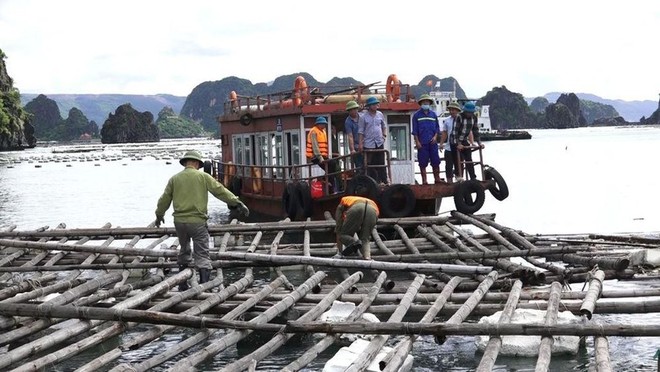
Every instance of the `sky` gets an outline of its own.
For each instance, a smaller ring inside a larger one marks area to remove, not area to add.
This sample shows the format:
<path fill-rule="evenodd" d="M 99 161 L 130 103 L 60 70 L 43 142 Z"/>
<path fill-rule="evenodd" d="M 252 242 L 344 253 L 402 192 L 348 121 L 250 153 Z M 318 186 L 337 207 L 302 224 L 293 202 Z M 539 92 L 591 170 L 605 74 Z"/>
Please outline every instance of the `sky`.
<path fill-rule="evenodd" d="M 404 2 L 378 1 L 301 1 L 93 0 L 0 0 L 0 47 L 6 55 L 5 63 L 16 88 L 23 93 L 64 94 L 168 94 L 186 96 L 199 84 L 232 76 L 248 79 L 253 83 L 272 81 L 280 75 L 307 72 L 323 83 L 335 77 L 352 77 L 364 83 L 385 82 L 389 74 L 395 73 L 403 84 L 417 84 L 427 75 L 456 78 L 469 97 L 481 97 L 494 87 L 504 86 L 527 97 L 537 97 L 549 92 L 591 93 L 609 99 L 657 101 L 660 93 L 660 1 L 637 0 L 619 1 L 566 0 L 536 1 L 493 0 Z"/>

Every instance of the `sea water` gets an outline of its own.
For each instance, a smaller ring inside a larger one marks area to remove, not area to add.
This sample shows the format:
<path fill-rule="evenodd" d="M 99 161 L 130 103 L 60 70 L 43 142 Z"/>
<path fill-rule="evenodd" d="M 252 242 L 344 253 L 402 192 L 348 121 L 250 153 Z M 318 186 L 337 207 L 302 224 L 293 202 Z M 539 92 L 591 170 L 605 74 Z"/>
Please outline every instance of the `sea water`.
<path fill-rule="evenodd" d="M 508 183 L 510 195 L 505 201 L 498 201 L 487 194 L 485 206 L 478 213 L 496 213 L 497 223 L 533 234 L 612 233 L 628 232 L 657 233 L 660 229 L 660 177 L 655 164 L 660 154 L 660 127 L 614 127 L 561 130 L 534 130 L 532 140 L 486 142 L 483 162 L 497 169 Z M 16 225 L 19 230 L 30 230 L 65 222 L 68 228 L 112 226 L 132 227 L 145 226 L 154 220 L 156 203 L 169 177 L 181 169 L 176 157 L 188 149 L 198 149 L 210 158 L 219 152 L 218 141 L 187 140 L 135 146 L 129 152 L 143 155 L 139 158 L 127 156 L 127 145 L 105 146 L 103 151 L 89 153 L 89 159 L 80 160 L 81 153 L 71 153 L 66 163 L 60 154 L 56 163 L 52 147 L 40 147 L 26 151 L 0 153 L 0 228 Z M 476 350 L 473 337 L 451 337 L 442 345 L 437 345 L 432 337 L 419 337 L 414 346 L 415 371 L 471 371 L 478 365 L 481 356 Z M 655 371 L 658 362 L 652 358 L 660 346 L 660 338 L 628 338 L 610 337 L 610 352 L 614 371 Z M 593 362 L 593 341 L 589 338 L 577 356 L 553 356 L 551 366 L 552 371 L 588 371 Z M 315 341 L 304 338 L 286 346 L 259 364 L 259 370 L 277 369 L 287 364 L 309 347 Z M 120 361 L 137 362 L 192 335 L 192 331 L 169 333 L 156 342 L 135 352 L 125 353 Z M 54 370 L 71 370 L 117 344 L 118 338 L 59 364 Z M 201 370 L 216 369 L 250 352 L 250 345 L 230 348 L 202 366 Z M 608 323 L 628 322 L 658 324 L 660 316 L 656 314 L 640 315 L 596 315 L 593 320 Z M 534 358 L 501 358 L 496 363 L 496 371 L 533 371 L 536 362 Z M 226 221 L 228 211 L 225 204 L 210 197 L 209 210 L 212 224 Z M 658 283 L 630 282 L 608 282 L 605 289 L 658 286 Z M 320 370 L 336 347 L 318 357 L 308 370 Z M 452 198 L 445 198 L 441 207 L 442 215 L 454 209 Z M 304 275 L 287 274 L 296 285 L 304 280 Z M 172 226 L 171 209 L 165 217 L 165 226 Z M 21 162 L 7 165 L 9 160 Z"/>

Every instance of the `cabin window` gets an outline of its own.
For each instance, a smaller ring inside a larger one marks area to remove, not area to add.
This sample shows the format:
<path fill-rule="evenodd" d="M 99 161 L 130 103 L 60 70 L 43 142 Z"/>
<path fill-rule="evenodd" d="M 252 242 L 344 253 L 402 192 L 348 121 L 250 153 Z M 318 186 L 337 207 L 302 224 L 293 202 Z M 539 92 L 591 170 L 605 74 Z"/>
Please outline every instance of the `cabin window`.
<path fill-rule="evenodd" d="M 257 165 L 264 166 L 270 165 L 270 145 L 268 141 L 268 133 L 264 133 L 256 136 L 256 144 L 257 152 L 255 158 L 257 161 Z M 269 169 L 263 168 L 262 173 L 263 171 L 262 177 L 270 177 L 271 173 Z"/>
<path fill-rule="evenodd" d="M 243 164 L 242 137 L 240 136 L 235 136 L 233 139 L 233 150 L 234 154 L 233 155 L 233 159 L 235 164 Z"/>
<path fill-rule="evenodd" d="M 251 145 L 251 135 L 250 137 L 249 135 L 244 137 L 243 141 L 244 147 L 243 146 L 244 158 L 244 162 L 243 164 L 247 165 L 251 165 L 253 164 L 252 159 L 252 149 L 250 143 Z"/>
<path fill-rule="evenodd" d="M 287 135 L 288 162 L 288 165 L 300 165 L 300 140 L 298 132 L 288 132 Z"/>
<path fill-rule="evenodd" d="M 272 158 L 271 165 L 280 167 L 284 165 L 284 158 L 282 140 L 282 133 L 271 133 L 270 135 L 271 149 L 272 147 L 271 160 Z M 274 178 L 283 178 L 282 168 L 275 168 L 273 173 Z"/>
<path fill-rule="evenodd" d="M 411 140 L 409 126 L 408 124 L 404 125 L 400 124 L 389 124 L 390 152 L 390 157 L 394 160 L 411 160 L 410 152 Z"/>

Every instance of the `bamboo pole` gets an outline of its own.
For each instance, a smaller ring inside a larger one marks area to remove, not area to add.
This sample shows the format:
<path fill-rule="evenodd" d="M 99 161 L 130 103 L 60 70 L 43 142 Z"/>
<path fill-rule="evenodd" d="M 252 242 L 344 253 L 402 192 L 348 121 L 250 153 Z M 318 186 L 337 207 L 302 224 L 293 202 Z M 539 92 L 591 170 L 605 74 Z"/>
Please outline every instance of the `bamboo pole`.
<path fill-rule="evenodd" d="M 413 256 L 419 256 L 420 252 L 411 241 L 407 234 L 402 227 L 398 225 L 394 225 L 394 229 L 400 237 L 406 247 L 411 252 Z M 438 278 L 443 282 L 447 282 L 451 280 L 451 276 L 445 273 L 441 273 L 437 274 Z M 468 266 L 463 262 L 456 264 L 466 266 Z M 425 260 L 420 262 L 427 263 L 429 262 Z M 427 276 L 423 276 L 424 280 Z"/>
<path fill-rule="evenodd" d="M 121 321 L 116 321 L 111 323 L 100 332 L 83 339 L 65 347 L 52 352 L 42 357 L 24 364 L 15 370 L 15 372 L 38 370 L 61 361 L 65 358 L 68 358 L 92 347 L 135 326 L 135 323 L 128 323 Z M 166 300 L 150 308 L 149 311 L 163 311 L 184 300 L 195 296 L 216 286 L 222 282 L 217 279 L 201 284 L 183 292 L 180 292 Z"/>
<path fill-rule="evenodd" d="M 381 361 L 380 360 L 379 366 L 382 371 L 398 371 L 401 366 L 412 349 L 416 336 L 409 336 L 398 344 L 396 348 Z M 430 309 L 426 313 L 419 323 L 424 323 L 428 324 L 432 322 L 438 313 L 444 306 L 449 298 L 460 282 L 465 279 L 458 277 L 453 277 L 445 286 L 440 294 L 434 302 Z"/>
<path fill-rule="evenodd" d="M 140 235 L 144 238 L 160 237 L 164 235 L 176 235 L 175 227 L 140 227 L 138 228 L 96 228 L 70 229 L 59 231 L 0 231 L 0 238 L 26 238 L 94 236 L 102 238 L 110 236 L 117 238 Z M 327 221 L 320 220 L 318 221 L 294 221 L 283 226 L 277 222 L 255 223 L 232 225 L 217 225 L 209 227 L 209 233 L 213 236 L 223 234 L 227 232 L 236 233 L 247 233 L 259 231 L 263 232 L 284 230 L 301 231 L 306 229 L 327 231 L 335 227 L 334 223 Z M 380 218 L 377 223 L 377 227 L 388 227 L 396 224 L 408 226 L 415 226 L 421 224 L 443 224 L 448 221 L 461 223 L 457 219 L 445 216 L 428 216 L 426 217 L 388 218 Z M 494 214 L 484 214 L 483 218 L 494 218 Z M 5 239 L 1 239 L 0 245 L 4 245 Z"/>
<path fill-rule="evenodd" d="M 640 243 L 656 245 L 660 245 L 660 239 L 658 238 L 647 237 L 637 236 L 624 236 L 616 235 L 594 234 L 590 234 L 587 236 L 591 239 L 603 239 L 609 241 L 629 243 Z"/>
<path fill-rule="evenodd" d="M 376 228 L 374 227 L 371 232 L 371 235 L 374 241 L 374 245 L 379 249 L 389 256 L 394 255 L 384 243 L 381 238 Z M 387 291 L 392 290 L 395 286 L 395 282 L 391 280 L 385 280 L 383 288 Z M 429 280 L 425 280 L 424 284 L 430 287 L 436 287 L 437 285 L 433 282 Z M 414 271 L 408 274 L 411 278 L 415 278 L 417 274 Z M 382 272 L 376 278 L 380 278 Z"/>
<path fill-rule="evenodd" d="M 199 351 L 177 362 L 171 369 L 172 371 L 185 370 L 189 370 L 205 360 L 215 355 L 221 351 L 234 344 L 251 333 L 251 330 L 242 330 L 240 331 L 234 331 L 230 333 Z M 247 323 L 258 324 L 267 323 L 280 313 L 291 307 L 324 278 L 326 274 L 320 271 L 306 281 L 292 292 L 290 296 L 274 305 L 252 320 Z"/>
<path fill-rule="evenodd" d="M 303 368 L 307 365 L 337 340 L 338 335 L 327 335 L 320 341 L 316 343 L 301 356 L 283 368 L 280 372 L 292 372 L 297 371 Z M 379 275 L 367 294 L 356 308 L 348 316 L 345 321 L 348 322 L 352 322 L 359 318 L 365 312 L 376 297 L 380 289 L 384 284 L 388 275 L 383 271 Z"/>
<path fill-rule="evenodd" d="M 609 347 L 609 343 L 607 338 L 603 336 L 594 336 L 594 342 L 596 370 L 596 372 L 612 372 L 613 370 L 611 365 Z"/>
<path fill-rule="evenodd" d="M 558 311 L 561 289 L 562 288 L 561 284 L 557 282 L 553 282 L 550 289 L 550 298 L 548 302 L 544 324 L 551 327 L 557 323 Z M 535 372 L 543 372 L 548 370 L 550 364 L 552 353 L 552 349 L 554 342 L 554 338 L 551 336 L 543 336 L 541 340 Z"/>
<path fill-rule="evenodd" d="M 516 251 L 520 249 L 506 239 L 491 227 L 490 221 L 487 220 L 483 221 L 473 217 L 469 216 L 457 211 L 452 211 L 452 216 L 457 217 L 466 222 L 470 223 L 486 232 L 500 244 L 511 250 Z M 534 266 L 545 269 L 557 275 L 564 277 L 570 277 L 570 271 L 556 265 L 538 260 L 530 257 L 525 257 L 525 260 Z M 525 239 L 523 239 L 514 231 L 510 229 L 504 229 L 506 230 L 501 232 L 506 235 L 510 239 L 514 240 L 521 244 L 528 245 L 532 248 L 536 248 L 530 242 Z"/>
<path fill-rule="evenodd" d="M 16 348 L 8 352 L 4 358 L 0 358 L 0 368 L 5 368 L 22 360 L 40 351 L 56 345 L 92 328 L 101 323 L 100 321 L 96 321 L 86 322 L 78 319 L 67 327 L 42 338 Z M 123 309 L 135 307 L 148 300 L 156 295 L 190 276 L 190 271 L 184 271 L 143 291 L 140 295 L 127 299 L 111 308 L 115 311 L 119 311 Z M 45 315 L 43 310 L 38 310 L 35 316 L 40 317 Z M 0 304 L 0 306 L 22 306 L 19 304 Z"/>
<path fill-rule="evenodd" d="M 248 368 L 252 362 L 259 362 L 275 351 L 295 335 L 291 333 L 277 333 L 273 338 L 253 352 L 230 364 L 224 367 L 221 371 L 228 372 L 239 372 Z M 362 272 L 357 272 L 336 286 L 315 306 L 309 311 L 297 319 L 304 322 L 313 321 L 319 317 L 323 312 L 327 310 L 340 295 L 354 286 L 363 276 Z"/>
<path fill-rule="evenodd" d="M 219 248 L 219 252 L 223 252 L 227 251 L 229 239 L 231 238 L 231 233 L 228 232 L 223 235 Z M 220 278 L 222 283 L 223 281 L 224 283 L 224 274 L 222 268 L 224 267 L 220 266 L 216 268 L 216 278 Z M 238 223 L 238 220 L 235 218 L 233 218 L 230 223 L 230 225 L 234 225 Z M 221 284 L 218 288 L 221 290 L 225 287 Z"/>
<path fill-rule="evenodd" d="M 21 266 L 29 266 L 34 265 L 42 260 L 46 255 L 44 251 L 42 253 L 34 257 L 29 261 Z M 11 271 L 0 276 L 0 282 L 3 282 L 11 278 L 11 273 L 15 271 Z M 63 223 L 59 223 L 56 229 L 63 229 L 67 226 Z M 43 242 L 47 241 L 51 238 L 43 238 L 38 241 Z M 67 238 L 63 238 L 58 242 L 62 243 L 66 242 Z M 36 231 L 45 231 L 45 228 L 42 228 Z M 0 268 L 3 268 L 4 264 L 0 264 Z M 20 251 L 26 253 L 26 250 Z"/>
<path fill-rule="evenodd" d="M 488 341 L 479 365 L 477 368 L 476 372 L 490 372 L 493 368 L 502 345 L 502 339 L 497 336 L 492 336 Z M 516 280 L 510 293 L 506 304 L 503 311 L 500 316 L 498 323 L 501 324 L 505 324 L 509 323 L 519 301 L 522 286 L 522 282 L 520 280 Z"/>
<path fill-rule="evenodd" d="M 122 351 L 134 350 L 158 338 L 176 327 L 172 325 L 159 325 L 124 342 L 117 348 L 105 354 L 100 356 L 76 372 L 92 372 L 104 366 L 113 360 L 112 356 L 117 354 L 117 350 Z M 183 312 L 182 315 L 199 315 L 236 294 L 245 290 L 253 281 L 252 275 L 248 272 L 243 278 L 216 293 L 210 294 L 212 295 L 197 306 Z M 155 356 L 134 366 L 119 365 L 112 370 L 115 371 L 127 369 L 135 371 L 145 371 L 158 365 L 168 360 L 170 354 L 177 354 L 182 351 L 179 346 L 169 348 L 163 353 Z M 199 334 L 185 340 L 189 343 L 194 339 L 199 338 Z M 221 282 L 222 278 L 215 277 L 217 281 Z"/>
<path fill-rule="evenodd" d="M 454 253 L 457 251 L 452 248 L 447 244 L 441 240 L 438 236 L 434 234 L 426 228 L 422 226 L 418 226 L 417 231 L 425 238 L 432 242 L 436 247 L 440 248 L 443 252 L 450 253 Z M 456 259 L 451 262 L 460 265 L 467 265 L 469 264 L 460 259 Z M 475 278 L 476 280 L 481 281 L 484 279 L 484 275 L 476 275 Z M 469 265 L 478 266 L 478 263 L 470 259 Z"/>
<path fill-rule="evenodd" d="M 0 301 L 7 299 L 25 291 L 32 288 L 33 289 L 44 285 L 56 279 L 57 275 L 55 274 L 49 274 L 41 277 L 40 278 L 28 279 L 14 285 L 6 288 L 0 289 Z"/>
<path fill-rule="evenodd" d="M 580 313 L 585 316 L 590 320 L 594 311 L 596 307 L 596 302 L 600 295 L 602 288 L 603 281 L 605 280 L 605 273 L 601 270 L 596 270 L 589 282 L 589 288 L 585 297 L 582 305 L 580 309 Z"/>
<path fill-rule="evenodd" d="M 347 372 L 356 372 L 365 370 L 385 344 L 390 337 L 387 335 L 378 335 L 373 338 L 367 346 L 346 369 Z M 407 312 L 409 307 L 414 299 L 415 294 L 419 291 L 424 279 L 424 275 L 419 275 L 408 288 L 406 294 L 395 311 L 390 317 L 387 322 L 400 322 Z"/>
<path fill-rule="evenodd" d="M 279 243 L 284 234 L 284 230 L 279 230 L 276 235 L 272 242 L 270 249 L 270 254 L 274 256 L 277 255 L 277 251 Z M 280 267 L 276 266 L 274 269 L 277 276 L 285 276 L 285 287 L 290 291 L 296 288 L 291 284 L 283 273 Z M 288 217 L 284 220 L 280 222 L 285 224 L 291 221 Z"/>

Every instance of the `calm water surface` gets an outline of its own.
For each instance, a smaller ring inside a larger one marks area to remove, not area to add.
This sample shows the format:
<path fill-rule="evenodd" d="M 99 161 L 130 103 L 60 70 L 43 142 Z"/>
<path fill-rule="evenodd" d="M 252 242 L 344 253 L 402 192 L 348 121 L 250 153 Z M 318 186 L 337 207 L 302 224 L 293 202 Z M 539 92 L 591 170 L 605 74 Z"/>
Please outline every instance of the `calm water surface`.
<path fill-rule="evenodd" d="M 501 203 L 488 195 L 481 212 L 495 212 L 498 223 L 530 233 L 602 233 L 635 232 L 654 233 L 660 231 L 660 179 L 655 162 L 660 154 L 660 128 L 586 128 L 567 130 L 535 130 L 530 141 L 487 142 L 484 154 L 486 163 L 496 168 L 505 178 L 510 190 L 510 197 Z M 181 169 L 177 159 L 156 159 L 144 153 L 178 155 L 190 148 L 201 150 L 209 157 L 218 153 L 217 141 L 164 141 L 158 144 L 138 146 L 143 160 L 131 160 L 130 155 L 135 149 L 128 146 L 107 146 L 103 152 L 95 152 L 88 155 L 122 155 L 120 160 L 53 162 L 43 163 L 39 169 L 29 159 L 53 156 L 52 148 L 40 148 L 19 152 L 0 153 L 0 228 L 15 225 L 22 231 L 65 222 L 69 228 L 84 227 L 99 227 L 109 222 L 116 226 L 132 227 L 144 226 L 153 221 L 156 202 L 170 176 Z M 415 371 L 473 371 L 481 358 L 471 337 L 452 337 L 443 345 L 436 345 L 431 337 L 420 337 L 414 347 Z M 660 346 L 659 338 L 615 338 L 610 338 L 612 362 L 615 371 L 656 371 L 657 362 L 652 357 Z M 588 371 L 593 361 L 593 342 L 588 340 L 577 356 L 553 356 L 551 371 Z M 281 368 L 309 347 L 315 340 L 307 338 L 290 344 L 260 364 L 259 369 L 267 370 Z M 170 334 L 138 351 L 127 353 L 120 360 L 136 362 L 191 335 L 189 331 Z M 496 371 L 534 371 L 535 358 L 499 358 Z M 252 345 L 230 348 L 200 369 L 213 370 L 225 365 L 226 361 L 250 353 Z M 69 370 L 117 344 L 116 339 L 71 359 L 53 370 Z M 595 321 L 660 323 L 658 313 L 641 316 L 594 316 Z M 211 198 L 209 206 L 212 224 L 224 221 L 228 212 L 224 203 Z M 647 287 L 654 284 L 639 282 L 606 283 L 606 288 L 627 287 Z M 335 348 L 320 357 L 308 370 L 320 370 Z M 445 199 L 441 209 L 442 214 L 454 209 L 453 200 Z M 10 169 L 2 160 L 25 159 Z M 292 273 L 290 280 L 296 284 L 301 283 L 305 277 Z M 166 216 L 166 226 L 172 226 L 171 209 Z M 270 273 L 262 272 L 260 279 L 267 280 Z"/>

